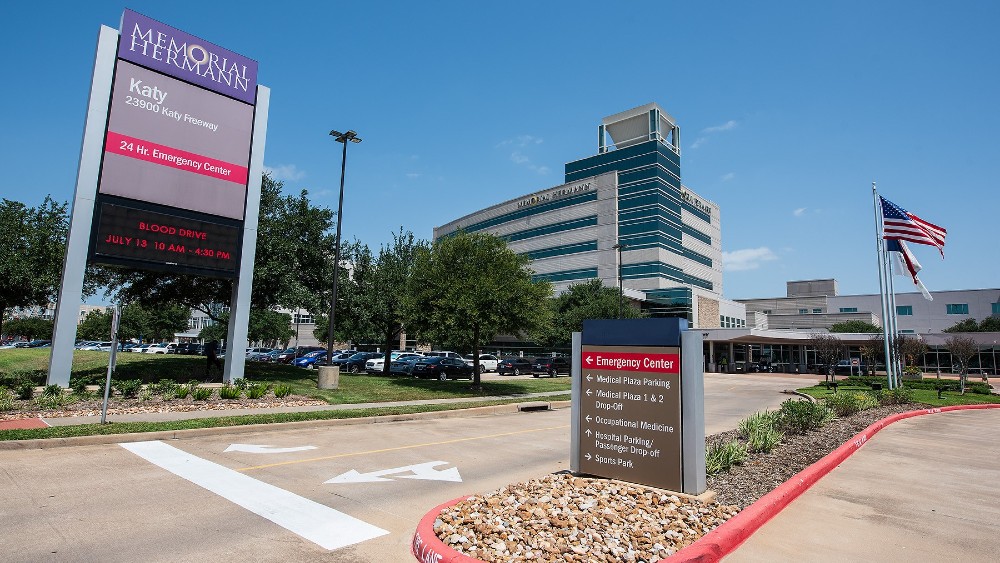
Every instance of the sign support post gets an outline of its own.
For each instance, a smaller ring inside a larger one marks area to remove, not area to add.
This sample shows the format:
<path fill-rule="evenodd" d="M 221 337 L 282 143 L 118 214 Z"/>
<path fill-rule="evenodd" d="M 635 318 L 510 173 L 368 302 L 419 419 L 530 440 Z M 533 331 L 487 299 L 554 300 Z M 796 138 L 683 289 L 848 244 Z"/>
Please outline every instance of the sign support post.
<path fill-rule="evenodd" d="M 79 313 L 96 197 L 115 65 L 119 33 L 111 28 L 101 25 L 96 52 L 93 75 L 78 170 L 78 175 L 71 215 L 71 222 L 67 240 L 67 249 L 55 315 L 52 349 L 50 356 L 47 384 L 57 384 L 64 388 L 69 386 Z"/>
<path fill-rule="evenodd" d="M 227 352 L 224 367 L 223 382 L 231 383 L 244 377 L 246 344 L 248 336 L 248 328 L 250 305 L 257 240 L 263 166 L 263 159 L 266 136 L 270 89 L 264 86 L 258 86 L 251 151 L 251 157 L 243 234 L 243 248 L 238 278 L 234 281 L 229 325 L 227 329 Z"/>

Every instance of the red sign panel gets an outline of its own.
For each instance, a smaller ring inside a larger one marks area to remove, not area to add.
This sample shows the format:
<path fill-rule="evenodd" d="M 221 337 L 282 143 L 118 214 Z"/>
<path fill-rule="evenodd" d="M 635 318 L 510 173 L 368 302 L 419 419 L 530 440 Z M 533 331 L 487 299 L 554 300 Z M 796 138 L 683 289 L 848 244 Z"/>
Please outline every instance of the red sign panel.
<path fill-rule="evenodd" d="M 582 368 L 588 369 L 679 374 L 680 370 L 680 361 L 679 354 L 660 354 L 599 351 L 584 351 L 582 355 Z"/>

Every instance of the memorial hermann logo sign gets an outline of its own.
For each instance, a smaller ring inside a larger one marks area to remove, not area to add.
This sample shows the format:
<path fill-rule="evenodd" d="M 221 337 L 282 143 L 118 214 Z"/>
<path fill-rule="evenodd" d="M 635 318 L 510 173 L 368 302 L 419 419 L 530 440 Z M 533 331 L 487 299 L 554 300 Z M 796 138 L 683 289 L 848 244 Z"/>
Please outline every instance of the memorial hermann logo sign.
<path fill-rule="evenodd" d="M 118 57 L 251 104 L 256 100 L 257 62 L 236 53 L 130 10 L 123 12 Z"/>

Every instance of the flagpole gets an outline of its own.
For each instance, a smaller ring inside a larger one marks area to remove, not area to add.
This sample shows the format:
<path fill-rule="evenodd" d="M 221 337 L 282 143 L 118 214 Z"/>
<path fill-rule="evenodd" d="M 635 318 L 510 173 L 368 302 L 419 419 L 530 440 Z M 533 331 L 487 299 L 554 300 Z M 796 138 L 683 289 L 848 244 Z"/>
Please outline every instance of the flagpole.
<path fill-rule="evenodd" d="M 897 311 L 896 304 L 896 297 L 894 287 L 894 279 L 893 269 L 888 254 L 888 250 L 886 250 L 886 261 L 889 265 L 888 272 L 888 279 L 890 323 L 892 334 L 892 347 L 894 374 L 894 388 L 901 387 L 902 369 L 900 358 L 900 352 L 897 341 L 899 336 Z"/>
<path fill-rule="evenodd" d="M 887 382 L 888 389 L 893 389 L 893 382 L 890 369 L 891 359 L 889 347 L 888 332 L 888 321 L 885 286 L 884 249 L 884 243 L 882 235 L 881 220 L 881 210 L 876 189 L 876 183 L 872 182 L 873 201 L 875 220 L 877 265 L 879 274 L 880 296 L 882 320 L 884 353 Z M 871 371 L 875 371 L 873 366 Z"/>

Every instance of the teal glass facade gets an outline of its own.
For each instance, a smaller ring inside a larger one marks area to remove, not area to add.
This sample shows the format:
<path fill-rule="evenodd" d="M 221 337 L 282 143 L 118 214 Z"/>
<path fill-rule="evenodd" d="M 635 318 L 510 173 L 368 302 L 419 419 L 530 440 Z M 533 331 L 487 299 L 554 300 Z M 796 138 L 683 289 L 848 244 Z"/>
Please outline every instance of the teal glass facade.
<path fill-rule="evenodd" d="M 683 247 L 683 237 L 691 237 L 705 244 L 713 244 L 710 236 L 689 225 L 684 224 L 681 219 L 682 209 L 710 224 L 711 215 L 684 198 L 682 194 L 680 166 L 680 155 L 670 147 L 656 140 L 652 140 L 623 148 L 606 152 L 565 164 L 565 179 L 567 183 L 584 179 L 598 174 L 614 171 L 618 172 L 618 242 L 633 250 L 648 248 L 660 248 L 710 267 L 714 266 L 711 258 Z M 702 288 L 711 291 L 715 290 L 712 281 L 682 271 L 674 266 L 660 263 L 623 264 L 623 279 L 633 279 L 657 277 Z"/>

